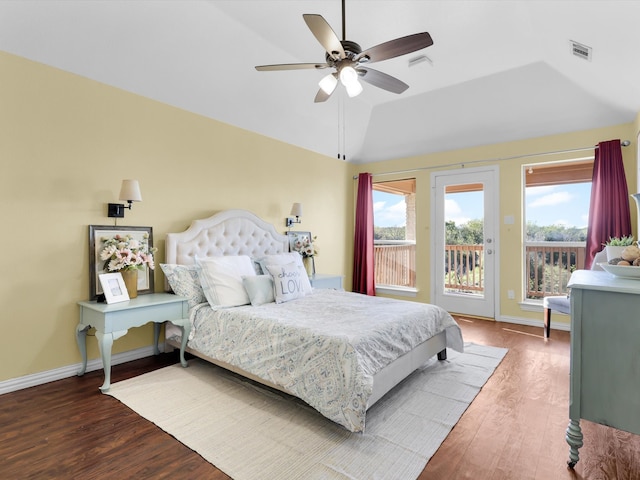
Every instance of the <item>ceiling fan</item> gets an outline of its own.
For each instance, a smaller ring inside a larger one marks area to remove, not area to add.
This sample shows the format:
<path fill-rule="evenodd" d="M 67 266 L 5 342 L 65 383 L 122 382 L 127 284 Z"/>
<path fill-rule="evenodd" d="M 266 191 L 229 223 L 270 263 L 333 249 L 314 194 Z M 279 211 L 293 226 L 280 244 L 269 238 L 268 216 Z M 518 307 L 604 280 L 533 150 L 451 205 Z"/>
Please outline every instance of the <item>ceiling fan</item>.
<path fill-rule="evenodd" d="M 354 97 L 360 94 L 363 89 L 358 79 L 393 93 L 399 94 L 405 91 L 409 86 L 397 78 L 370 68 L 364 65 L 401 56 L 431 46 L 433 41 L 429 33 L 425 32 L 414 34 L 388 41 L 363 51 L 357 43 L 346 40 L 345 13 L 345 0 L 342 0 L 342 29 L 343 37 L 341 41 L 334 31 L 322 16 L 317 14 L 304 14 L 303 18 L 310 30 L 326 51 L 325 63 L 303 63 L 264 65 L 254 67 L 259 71 L 336 68 L 334 72 L 327 75 L 319 83 L 320 88 L 315 98 L 315 103 L 327 101 L 335 90 L 339 80 L 344 85 L 349 96 Z"/>

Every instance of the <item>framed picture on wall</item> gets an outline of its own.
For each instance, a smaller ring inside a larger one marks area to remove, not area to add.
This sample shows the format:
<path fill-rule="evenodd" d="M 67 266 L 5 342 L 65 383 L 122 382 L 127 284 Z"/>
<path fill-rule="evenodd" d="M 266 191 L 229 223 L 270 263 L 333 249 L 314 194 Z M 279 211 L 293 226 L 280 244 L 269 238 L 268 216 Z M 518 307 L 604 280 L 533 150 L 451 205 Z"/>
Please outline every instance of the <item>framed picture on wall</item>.
<path fill-rule="evenodd" d="M 124 239 L 131 239 L 136 240 L 139 244 L 146 243 L 148 251 L 153 253 L 153 240 L 152 227 L 132 226 L 115 226 L 89 225 L 89 273 L 90 299 L 93 300 L 99 296 L 104 294 L 103 288 L 99 280 L 99 274 L 116 273 L 107 269 L 109 260 L 101 260 L 101 254 L 105 247 L 105 242 L 115 238 L 118 236 Z M 145 266 L 138 274 L 138 294 L 144 294 L 153 293 L 154 289 L 154 276 L 152 270 Z"/>
<path fill-rule="evenodd" d="M 293 252 L 297 251 L 295 247 L 296 242 L 299 241 L 303 242 L 305 241 L 311 242 L 313 237 L 311 236 L 311 232 L 299 231 L 289 231 L 286 232 L 289 239 L 289 252 Z"/>

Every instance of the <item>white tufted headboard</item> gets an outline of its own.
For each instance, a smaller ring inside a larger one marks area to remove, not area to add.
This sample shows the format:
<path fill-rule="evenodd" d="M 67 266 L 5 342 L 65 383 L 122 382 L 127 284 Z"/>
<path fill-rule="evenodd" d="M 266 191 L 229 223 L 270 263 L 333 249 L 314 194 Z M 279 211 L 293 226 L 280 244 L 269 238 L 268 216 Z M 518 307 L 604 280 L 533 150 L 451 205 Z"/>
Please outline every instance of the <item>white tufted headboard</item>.
<path fill-rule="evenodd" d="M 255 258 L 270 254 L 289 252 L 289 244 L 288 237 L 277 232 L 274 226 L 264 221 L 251 212 L 244 210 L 226 210 L 207 218 L 193 221 L 188 229 L 180 233 L 168 233 L 166 239 L 166 263 L 187 265 L 195 263 L 195 257 L 205 257 L 225 255 L 246 255 Z"/>

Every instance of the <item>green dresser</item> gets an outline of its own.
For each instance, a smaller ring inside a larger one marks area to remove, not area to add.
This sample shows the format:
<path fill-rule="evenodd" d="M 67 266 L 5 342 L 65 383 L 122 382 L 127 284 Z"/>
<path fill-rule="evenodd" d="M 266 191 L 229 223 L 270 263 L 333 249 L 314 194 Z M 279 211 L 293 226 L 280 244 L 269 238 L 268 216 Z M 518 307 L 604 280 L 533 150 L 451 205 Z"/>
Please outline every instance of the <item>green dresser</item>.
<path fill-rule="evenodd" d="M 569 423 L 565 436 L 570 448 L 568 465 L 573 468 L 579 459 L 578 450 L 582 445 L 583 438 L 580 426 L 580 418 L 640 435 L 640 280 L 615 277 L 607 272 L 579 270 L 573 273 L 568 285 L 571 289 L 571 367 Z"/>

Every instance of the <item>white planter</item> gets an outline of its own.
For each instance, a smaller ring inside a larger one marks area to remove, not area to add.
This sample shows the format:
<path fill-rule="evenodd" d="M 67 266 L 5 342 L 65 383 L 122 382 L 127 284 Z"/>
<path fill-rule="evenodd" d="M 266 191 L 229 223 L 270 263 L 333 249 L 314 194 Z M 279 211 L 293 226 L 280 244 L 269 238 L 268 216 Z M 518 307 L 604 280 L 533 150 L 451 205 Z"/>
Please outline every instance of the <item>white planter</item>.
<path fill-rule="evenodd" d="M 615 258 L 620 258 L 623 250 L 627 247 L 625 246 L 606 246 L 606 249 L 607 261 L 609 261 Z"/>

